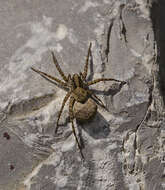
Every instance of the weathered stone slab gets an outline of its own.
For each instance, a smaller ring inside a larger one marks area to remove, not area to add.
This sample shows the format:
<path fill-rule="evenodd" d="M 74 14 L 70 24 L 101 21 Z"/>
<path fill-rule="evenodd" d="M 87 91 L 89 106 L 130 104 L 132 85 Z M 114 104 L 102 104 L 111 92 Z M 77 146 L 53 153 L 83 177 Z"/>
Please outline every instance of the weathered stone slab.
<path fill-rule="evenodd" d="M 150 17 L 152 1 L 117 1 L 110 0 L 82 1 L 78 0 L 62 1 L 33 1 L 25 0 L 21 2 L 17 0 L 13 2 L 7 0 L 0 3 L 1 40 L 0 49 L 0 76 L 0 136 L 0 189 L 4 190 L 15 189 L 38 190 L 43 189 L 52 190 L 57 189 L 61 190 L 76 189 L 123 190 L 125 189 L 136 190 L 164 189 L 164 111 L 162 98 L 159 93 L 158 76 L 159 72 L 157 50 L 152 21 Z M 53 63 L 50 50 L 54 51 L 62 70 L 67 74 L 78 73 L 83 70 L 87 54 L 87 50 L 90 42 L 92 42 L 88 80 L 104 77 L 117 79 L 128 83 L 124 84 L 116 82 L 101 82 L 90 87 L 93 91 L 102 101 L 106 106 L 106 110 L 98 105 L 96 114 L 92 121 L 85 123 L 75 123 L 77 133 L 82 146 L 82 150 L 86 160 L 83 162 L 80 155 L 73 135 L 68 115 L 68 103 L 64 108 L 60 121 L 61 126 L 59 127 L 58 134 L 54 135 L 54 131 L 59 111 L 66 93 L 64 89 L 60 88 L 52 82 L 45 80 L 29 68 L 33 67 L 61 79 L 59 74 Z"/>

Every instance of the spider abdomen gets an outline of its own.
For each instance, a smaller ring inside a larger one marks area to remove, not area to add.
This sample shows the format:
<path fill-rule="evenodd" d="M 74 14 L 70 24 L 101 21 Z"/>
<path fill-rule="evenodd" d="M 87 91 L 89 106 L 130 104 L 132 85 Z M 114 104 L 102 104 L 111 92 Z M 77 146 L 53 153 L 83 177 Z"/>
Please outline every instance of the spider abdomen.
<path fill-rule="evenodd" d="M 83 123 L 87 122 L 93 118 L 96 114 L 97 110 L 97 106 L 95 102 L 90 98 L 88 98 L 88 100 L 84 103 L 83 104 L 79 102 L 75 102 L 73 109 L 74 115 L 74 116 L 79 122 L 83 122 Z"/>
<path fill-rule="evenodd" d="M 73 91 L 72 95 L 76 101 L 81 102 L 79 103 L 84 103 L 88 98 L 88 92 L 84 89 L 80 87 L 78 87 Z"/>

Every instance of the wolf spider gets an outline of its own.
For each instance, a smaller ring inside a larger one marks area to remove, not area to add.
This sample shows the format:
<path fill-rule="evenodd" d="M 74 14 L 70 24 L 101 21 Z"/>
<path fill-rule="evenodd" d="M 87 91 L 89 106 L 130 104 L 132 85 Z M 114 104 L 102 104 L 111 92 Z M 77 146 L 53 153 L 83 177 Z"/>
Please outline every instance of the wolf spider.
<path fill-rule="evenodd" d="M 51 50 L 53 61 L 57 69 L 63 80 L 61 80 L 48 74 L 31 67 L 32 70 L 38 73 L 43 77 L 49 80 L 54 80 L 60 86 L 68 89 L 68 91 L 63 100 L 61 108 L 59 112 L 56 126 L 55 131 L 55 133 L 57 133 L 59 125 L 59 120 L 66 102 L 69 98 L 69 115 L 72 126 L 72 130 L 82 158 L 84 158 L 83 154 L 81 150 L 81 146 L 77 137 L 73 121 L 74 117 L 73 108 L 75 102 L 85 103 L 89 97 L 94 98 L 96 101 L 97 99 L 96 103 L 101 102 L 102 104 L 102 102 L 88 87 L 99 82 L 104 81 L 114 81 L 122 83 L 120 84 L 125 84 L 125 82 L 123 81 L 118 80 L 110 78 L 101 78 L 90 81 L 86 81 L 86 79 L 88 71 L 88 62 L 91 51 L 91 46 L 92 44 L 90 42 L 87 55 L 83 73 L 81 71 L 78 75 L 77 73 L 72 75 L 72 77 L 69 73 L 67 77 L 60 67 L 55 56 L 53 52 Z"/>

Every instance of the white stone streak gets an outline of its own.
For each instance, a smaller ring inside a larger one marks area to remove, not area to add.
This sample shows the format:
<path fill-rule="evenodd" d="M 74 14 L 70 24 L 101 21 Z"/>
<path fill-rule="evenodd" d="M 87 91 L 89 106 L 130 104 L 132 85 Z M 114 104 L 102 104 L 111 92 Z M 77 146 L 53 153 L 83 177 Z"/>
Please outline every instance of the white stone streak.
<path fill-rule="evenodd" d="M 128 178 L 128 185 L 130 190 L 140 190 L 141 189 L 139 183 L 138 185 L 137 181 L 135 177 L 130 175 Z"/>
<path fill-rule="evenodd" d="M 29 93 L 25 89 L 23 92 L 23 85 L 27 80 L 29 76 L 24 73 L 28 70 L 30 70 L 30 66 L 34 65 L 37 62 L 41 62 L 43 53 L 47 52 L 48 50 L 47 44 L 53 40 L 53 39 L 57 42 L 63 40 L 67 35 L 67 27 L 60 23 L 56 31 L 57 32 L 51 32 L 51 28 L 53 20 L 54 19 L 44 16 L 43 15 L 43 20 L 40 22 L 30 22 L 26 25 L 30 28 L 32 36 L 27 40 L 24 45 L 17 49 L 13 55 L 11 56 L 8 67 L 10 74 L 8 78 L 5 78 L 0 85 L 0 90 L 1 92 L 5 92 L 10 89 L 13 89 L 13 92 L 12 99 L 16 100 L 17 99 L 24 99 L 29 97 Z M 53 49 L 57 49 L 58 52 L 62 50 L 62 47 L 59 43 L 55 46 L 50 48 Z M 34 49 L 33 53 L 28 53 L 26 48 L 30 48 Z"/>
<path fill-rule="evenodd" d="M 85 12 L 91 7 L 95 7 L 99 6 L 99 4 L 95 2 L 88 1 L 87 0 L 81 8 L 80 8 L 78 12 L 80 13 L 84 13 Z"/>
<path fill-rule="evenodd" d="M 137 57 L 141 57 L 141 54 L 134 49 L 131 48 L 130 50 L 133 55 L 133 56 Z"/>
<path fill-rule="evenodd" d="M 43 162 L 39 163 L 41 164 L 37 164 L 39 165 L 35 168 L 33 170 L 25 179 L 24 182 L 23 182 L 26 187 L 26 190 L 30 190 L 31 189 L 32 181 L 31 181 L 33 177 L 37 175 L 41 168 L 43 164 Z"/>
<path fill-rule="evenodd" d="M 153 62 L 154 56 L 150 54 L 144 54 L 146 55 L 142 56 L 142 63 L 146 68 L 149 73 L 150 75 L 152 71 L 152 66 L 151 65 Z"/>
<path fill-rule="evenodd" d="M 57 155 L 55 152 L 53 153 L 45 160 L 39 163 L 27 177 L 26 175 L 24 182 L 22 183 L 26 186 L 26 190 L 30 190 L 31 188 L 32 183 L 33 185 L 33 181 L 32 181 L 35 176 L 37 176 L 37 175 L 40 171 L 41 168 L 45 165 L 52 165 L 56 167 L 60 164 L 61 160 L 60 162 L 60 155 Z M 65 182 L 67 182 L 66 180 Z"/>
<path fill-rule="evenodd" d="M 34 142 L 38 140 L 38 134 L 32 134 L 34 133 L 27 135 L 26 135 L 24 139 L 24 143 L 30 147 L 33 147 L 34 146 Z"/>
<path fill-rule="evenodd" d="M 125 157 L 127 164 L 128 170 L 131 171 L 132 171 L 135 163 L 135 149 L 134 147 L 136 134 L 134 133 L 128 135 L 128 139 L 124 142 Z"/>
<path fill-rule="evenodd" d="M 135 0 L 137 4 L 138 4 L 140 9 L 143 14 L 141 14 L 141 18 L 142 17 L 146 19 L 149 19 L 150 15 L 150 10 L 147 6 L 147 1 L 146 4 L 144 0 Z"/>
<path fill-rule="evenodd" d="M 57 44 L 54 49 L 59 53 L 60 52 L 63 50 L 63 46 L 62 48 L 61 44 L 57 43 Z M 53 46 L 52 48 L 49 48 L 53 50 Z"/>
<path fill-rule="evenodd" d="M 63 152 L 66 152 L 70 150 L 72 150 L 75 145 L 76 141 L 75 143 L 75 139 L 73 135 L 72 135 L 69 137 L 68 138 L 63 144 L 61 148 L 62 153 Z"/>
<path fill-rule="evenodd" d="M 57 167 L 57 165 L 59 165 L 61 161 L 60 159 L 61 153 L 58 154 L 58 156 L 56 152 L 55 152 L 53 153 L 45 160 L 44 164 L 47 165 L 54 165 L 52 166 Z"/>
<path fill-rule="evenodd" d="M 57 167 L 56 170 L 56 176 L 55 177 L 51 177 L 50 179 L 52 182 L 53 183 L 57 185 L 55 186 L 61 187 L 65 187 L 68 181 L 68 176 L 66 175 L 62 175 L 62 173 L 63 167 Z M 64 166 L 64 161 L 60 161 L 62 166 L 63 164 Z"/>
<path fill-rule="evenodd" d="M 62 24 L 60 24 L 57 29 L 55 35 L 56 39 L 59 40 L 63 40 L 67 35 L 67 31 L 68 31 L 66 26 Z"/>
<path fill-rule="evenodd" d="M 104 0 L 102 1 L 106 4 L 110 4 L 112 2 L 109 0 Z"/>

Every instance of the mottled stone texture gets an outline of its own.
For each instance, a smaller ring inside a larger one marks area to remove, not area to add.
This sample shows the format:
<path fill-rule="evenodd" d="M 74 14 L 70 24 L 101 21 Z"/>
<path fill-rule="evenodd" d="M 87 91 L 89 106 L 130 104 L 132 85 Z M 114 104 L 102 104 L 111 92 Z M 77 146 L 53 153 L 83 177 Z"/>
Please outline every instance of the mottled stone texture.
<path fill-rule="evenodd" d="M 13 1 L 9 0 L 1 1 L 0 6 L 0 88 L 0 190 L 113 190 L 165 190 L 165 174 L 164 169 L 165 157 L 164 153 L 165 127 L 163 100 L 159 92 L 159 56 L 157 52 L 158 42 L 158 36 L 156 20 L 157 15 L 152 3 L 157 7 L 157 1 L 137 0 L 67 0 L 63 1 L 57 0 L 17 0 Z M 126 85 L 120 85 L 116 82 L 101 82 L 91 87 L 106 105 L 107 110 L 98 106 L 97 113 L 93 120 L 83 124 L 75 123 L 76 131 L 83 146 L 85 161 L 82 162 L 72 131 L 68 117 L 68 104 L 65 107 L 60 121 L 61 125 L 57 135 L 53 136 L 59 110 L 66 92 L 49 81 L 45 80 L 31 70 L 32 66 L 59 78 L 59 74 L 52 61 L 50 50 L 54 51 L 62 69 L 67 73 L 75 73 L 82 71 L 86 58 L 89 42 L 92 42 L 92 52 L 90 60 L 88 79 L 103 77 L 109 77 L 126 81 Z"/>

